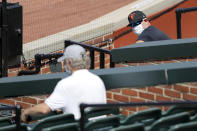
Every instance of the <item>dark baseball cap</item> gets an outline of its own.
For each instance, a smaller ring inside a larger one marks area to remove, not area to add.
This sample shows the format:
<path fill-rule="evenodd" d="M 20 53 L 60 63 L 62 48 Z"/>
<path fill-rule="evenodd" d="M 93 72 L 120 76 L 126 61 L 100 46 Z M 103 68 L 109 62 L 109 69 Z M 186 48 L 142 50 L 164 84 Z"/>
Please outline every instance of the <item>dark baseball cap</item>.
<path fill-rule="evenodd" d="M 134 11 L 129 14 L 128 17 L 129 24 L 128 25 L 134 24 L 135 23 L 139 21 L 142 21 L 145 17 L 146 19 L 146 15 L 141 11 L 137 11 L 139 10 L 135 11 Z"/>

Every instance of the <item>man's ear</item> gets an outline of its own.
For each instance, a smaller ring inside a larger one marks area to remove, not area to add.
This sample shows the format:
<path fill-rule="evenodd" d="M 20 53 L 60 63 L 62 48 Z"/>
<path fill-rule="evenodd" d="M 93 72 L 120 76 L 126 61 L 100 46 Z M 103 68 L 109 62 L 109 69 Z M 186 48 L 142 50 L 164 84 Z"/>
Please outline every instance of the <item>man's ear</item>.
<path fill-rule="evenodd" d="M 72 65 L 72 59 L 69 59 L 68 63 L 69 61 L 69 63 L 67 64 Z"/>
<path fill-rule="evenodd" d="M 146 22 L 148 21 L 150 21 L 146 18 L 144 19 L 142 20 Z"/>

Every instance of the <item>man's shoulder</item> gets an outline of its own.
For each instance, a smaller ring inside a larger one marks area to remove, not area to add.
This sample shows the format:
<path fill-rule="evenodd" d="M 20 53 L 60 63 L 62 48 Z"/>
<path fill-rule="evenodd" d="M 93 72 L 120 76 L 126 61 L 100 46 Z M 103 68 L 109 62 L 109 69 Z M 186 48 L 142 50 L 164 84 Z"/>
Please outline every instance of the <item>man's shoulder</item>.
<path fill-rule="evenodd" d="M 151 31 L 155 29 L 152 29 L 155 27 L 150 26 L 145 29 L 144 30 L 140 35 L 139 35 L 137 40 L 141 40 L 146 41 L 149 37 L 150 34 L 151 36 L 153 32 Z"/>
<path fill-rule="evenodd" d="M 153 36 L 157 35 L 157 34 L 159 31 L 157 28 L 151 25 L 152 26 L 147 27 L 139 36 L 137 40 L 139 41 L 140 40 L 145 41 L 143 42 L 149 41 L 153 41 L 152 35 Z"/>
<path fill-rule="evenodd" d="M 152 26 L 152 25 L 148 27 L 143 31 L 148 32 L 158 31 L 159 29 L 154 26 Z"/>
<path fill-rule="evenodd" d="M 158 35 L 166 35 L 164 32 L 154 26 L 150 25 L 152 26 L 150 26 L 143 31 L 141 35 L 144 36 Z"/>
<path fill-rule="evenodd" d="M 59 86 L 67 84 L 72 83 L 72 81 L 71 76 L 68 76 L 58 81 L 58 84 Z"/>
<path fill-rule="evenodd" d="M 155 34 L 155 33 L 158 34 L 163 34 L 161 35 L 165 34 L 165 33 L 156 27 L 151 25 L 152 26 L 148 27 L 149 32 L 151 32 Z"/>

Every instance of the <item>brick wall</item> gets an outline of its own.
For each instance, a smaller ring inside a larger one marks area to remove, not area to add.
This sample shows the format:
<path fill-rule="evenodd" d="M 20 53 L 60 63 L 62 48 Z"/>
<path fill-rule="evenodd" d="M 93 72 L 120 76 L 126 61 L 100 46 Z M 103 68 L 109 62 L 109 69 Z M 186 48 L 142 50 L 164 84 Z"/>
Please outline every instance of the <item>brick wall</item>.
<path fill-rule="evenodd" d="M 183 84 L 167 85 L 153 86 L 142 88 L 127 88 L 112 90 L 107 92 L 108 103 L 109 102 L 150 102 L 159 101 L 157 102 L 166 101 L 176 101 L 189 100 L 193 100 L 197 99 L 197 84 L 195 83 L 187 83 Z M 131 108 L 123 108 L 122 112 L 126 115 L 130 114 L 136 111 L 140 111 L 140 110 L 148 108 L 149 107 L 135 107 Z M 165 110 L 168 108 L 164 107 L 159 107 L 163 110 Z"/>
<path fill-rule="evenodd" d="M 157 102 L 166 101 L 175 101 L 192 100 L 196 100 L 197 98 L 197 83 L 176 83 L 178 84 L 170 85 L 162 85 L 146 87 L 138 88 L 124 88 L 112 90 L 108 91 L 107 94 L 108 102 L 150 102 L 159 101 Z M 170 63 L 180 62 L 195 61 L 197 60 L 196 58 L 195 58 L 192 58 L 188 59 L 179 59 L 167 61 L 155 61 L 146 63 L 140 62 L 142 63 L 134 63 L 120 64 L 116 64 L 116 67 L 136 66 L 147 65 L 155 64 Z M 142 107 L 124 108 L 122 109 L 122 113 L 126 115 L 130 114 L 136 111 L 140 111 L 141 110 L 146 109 L 149 107 L 140 106 Z M 158 107 L 161 108 L 162 110 L 166 110 L 169 108 L 167 107 L 162 106 Z"/>

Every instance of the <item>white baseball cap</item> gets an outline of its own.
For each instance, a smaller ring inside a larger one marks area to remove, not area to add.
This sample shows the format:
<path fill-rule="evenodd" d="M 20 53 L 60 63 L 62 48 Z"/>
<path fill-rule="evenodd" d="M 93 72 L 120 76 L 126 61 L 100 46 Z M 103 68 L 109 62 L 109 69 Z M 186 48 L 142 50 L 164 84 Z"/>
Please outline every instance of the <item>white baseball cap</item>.
<path fill-rule="evenodd" d="M 67 47 L 64 51 L 64 53 L 62 57 L 58 58 L 58 60 L 56 61 L 60 62 L 66 59 L 70 59 L 68 58 L 75 59 L 80 59 L 83 57 L 81 56 L 85 54 L 85 50 L 82 46 L 78 45 L 71 45 Z"/>

